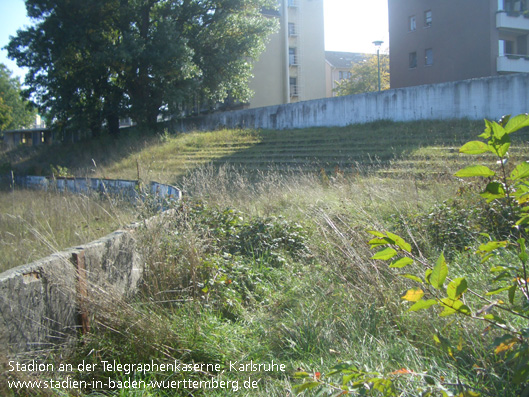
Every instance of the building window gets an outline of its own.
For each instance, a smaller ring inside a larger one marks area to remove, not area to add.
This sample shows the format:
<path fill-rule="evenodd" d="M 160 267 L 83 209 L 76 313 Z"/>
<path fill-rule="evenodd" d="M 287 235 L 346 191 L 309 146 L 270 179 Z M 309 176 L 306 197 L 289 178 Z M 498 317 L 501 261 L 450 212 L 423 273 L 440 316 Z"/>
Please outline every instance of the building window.
<path fill-rule="evenodd" d="M 290 95 L 293 96 L 297 96 L 298 94 L 298 89 L 297 78 L 295 77 L 291 77 L 289 78 L 290 86 Z"/>
<path fill-rule="evenodd" d="M 433 65 L 433 50 L 430 48 L 425 50 L 425 64 L 426 66 L 430 66 Z"/>
<path fill-rule="evenodd" d="M 504 11 L 508 12 L 509 13 L 519 13 L 527 10 L 527 5 L 525 1 L 523 0 L 505 0 L 503 5 Z M 498 8 L 502 8 L 501 6 Z"/>
<path fill-rule="evenodd" d="M 297 65 L 296 48 L 291 48 L 293 47 L 289 48 L 289 65 Z"/>
<path fill-rule="evenodd" d="M 409 31 L 415 31 L 416 29 L 416 16 L 414 15 L 409 17 L 409 21 L 408 25 Z"/>
<path fill-rule="evenodd" d="M 510 55 L 514 54 L 514 41 L 510 40 L 500 40 L 499 43 L 500 44 L 499 49 L 499 55 L 501 56 Z"/>
<path fill-rule="evenodd" d="M 351 72 L 347 71 L 339 71 L 339 80 L 350 79 L 351 77 Z"/>
<path fill-rule="evenodd" d="M 411 52 L 413 53 L 409 53 L 409 68 L 416 68 L 417 66 L 417 53 L 415 52 Z"/>
<path fill-rule="evenodd" d="M 517 41 L 516 45 L 517 49 L 516 53 L 519 55 L 527 55 L 527 49 L 528 35 L 519 35 L 521 36 L 517 36 Z"/>
<path fill-rule="evenodd" d="M 432 23 L 432 11 L 430 10 L 426 11 L 425 10 L 424 17 L 425 17 L 424 24 L 425 27 L 431 27 Z"/>
<path fill-rule="evenodd" d="M 288 23 L 288 32 L 289 36 L 295 36 L 297 35 L 296 30 L 296 25 L 293 23 Z"/>

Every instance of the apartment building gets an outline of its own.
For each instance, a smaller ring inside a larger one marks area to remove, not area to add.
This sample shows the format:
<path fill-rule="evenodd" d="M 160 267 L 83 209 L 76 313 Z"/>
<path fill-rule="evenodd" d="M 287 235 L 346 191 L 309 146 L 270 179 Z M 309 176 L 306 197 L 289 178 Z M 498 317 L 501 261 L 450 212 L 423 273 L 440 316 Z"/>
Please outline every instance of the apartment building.
<path fill-rule="evenodd" d="M 392 88 L 453 81 L 511 73 L 529 73 L 529 50 L 528 45 L 529 23 L 529 0 L 388 0 L 390 47 L 390 84 Z"/>
<path fill-rule="evenodd" d="M 325 97 L 325 64 L 323 0 L 278 0 L 278 10 L 268 10 L 262 11 L 271 18 L 278 18 L 280 27 L 279 31 L 271 36 L 266 48 L 253 68 L 254 77 L 250 82 L 250 88 L 256 93 L 250 100 L 249 108 L 289 103 Z"/>
<path fill-rule="evenodd" d="M 364 61 L 370 56 L 369 54 L 348 52 L 326 51 L 325 53 L 326 67 L 326 97 L 331 97 L 336 96 L 334 90 L 341 81 L 351 78 L 351 69 L 354 64 Z"/>

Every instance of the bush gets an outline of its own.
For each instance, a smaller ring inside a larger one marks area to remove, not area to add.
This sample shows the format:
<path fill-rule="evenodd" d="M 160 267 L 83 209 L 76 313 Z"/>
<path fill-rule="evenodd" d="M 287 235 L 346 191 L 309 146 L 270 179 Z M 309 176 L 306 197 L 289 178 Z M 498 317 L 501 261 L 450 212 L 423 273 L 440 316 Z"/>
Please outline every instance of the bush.
<path fill-rule="evenodd" d="M 422 250 L 430 254 L 444 252 L 447 258 L 453 258 L 457 253 L 478 245 L 483 233 L 490 235 L 493 239 L 501 240 L 510 238 L 513 234 L 513 227 L 520 215 L 519 209 L 511 209 L 505 202 L 495 201 L 489 203 L 484 199 L 480 199 L 468 194 L 452 198 L 435 205 L 426 213 L 419 214 L 405 222 L 400 218 L 394 220 L 396 230 L 401 234 L 408 228 L 412 235 L 417 236 L 419 245 Z"/>
<path fill-rule="evenodd" d="M 236 320 L 242 308 L 267 302 L 268 297 L 279 284 L 279 276 L 275 269 L 280 269 L 291 261 L 310 257 L 310 252 L 302 226 L 279 217 L 254 217 L 247 220 L 244 214 L 233 209 L 225 209 L 211 208 L 203 202 L 182 202 L 176 209 L 176 216 L 174 222 L 170 227 L 173 232 L 168 235 L 162 243 L 161 260 L 158 265 L 147 270 L 145 283 L 148 295 L 157 294 L 163 291 L 172 291 L 172 300 L 192 296 L 203 301 L 207 306 L 217 309 L 227 318 Z"/>
<path fill-rule="evenodd" d="M 456 315 L 461 319 L 447 324 L 446 329 L 461 331 L 457 345 L 437 331 L 433 336 L 433 342 L 423 341 L 428 345 L 433 345 L 445 352 L 457 371 L 457 382 L 429 374 L 413 372 L 405 368 L 386 374 L 366 371 L 349 362 L 337 364 L 328 374 L 301 372 L 296 376 L 304 381 L 296 387 L 298 392 L 318 388 L 324 393 L 359 391 L 363 395 L 393 396 L 398 394 L 399 384 L 402 378 L 421 381 L 415 388 L 424 395 L 440 395 L 477 396 L 488 391 L 483 386 L 477 387 L 466 384 L 460 375 L 468 371 L 470 356 L 462 356 L 464 340 L 466 320 L 472 319 L 486 324 L 485 333 L 496 336 L 492 344 L 494 354 L 503 366 L 501 380 L 505 385 L 505 389 L 516 388 L 517 395 L 529 396 L 529 268 L 529 252 L 525 246 L 529 219 L 529 162 L 522 162 L 508 170 L 506 166 L 512 133 L 529 126 L 529 115 L 525 114 L 495 122 L 485 121 L 485 132 L 480 136 L 484 141 L 471 141 L 461 147 L 460 153 L 475 154 L 492 153 L 497 159 L 497 171 L 483 165 L 472 165 L 459 171 L 454 175 L 460 178 L 485 178 L 487 184 L 479 197 L 469 201 L 473 205 L 458 208 L 456 201 L 441 204 L 427 218 L 425 229 L 429 230 L 438 245 L 445 244 L 444 239 L 452 241 L 455 247 L 479 235 L 483 241 L 473 253 L 481 264 L 490 263 L 491 287 L 483 291 L 473 286 L 478 280 L 473 273 L 463 277 L 448 277 L 449 265 L 443 253 L 434 262 L 412 252 L 412 246 L 401 237 L 390 232 L 370 231 L 373 236 L 368 245 L 378 250 L 371 259 L 388 262 L 398 275 L 415 282 L 417 286 L 408 290 L 401 299 L 410 303 L 409 313 L 437 307 L 440 318 Z M 480 368 L 480 362 L 474 362 L 473 367 Z"/>

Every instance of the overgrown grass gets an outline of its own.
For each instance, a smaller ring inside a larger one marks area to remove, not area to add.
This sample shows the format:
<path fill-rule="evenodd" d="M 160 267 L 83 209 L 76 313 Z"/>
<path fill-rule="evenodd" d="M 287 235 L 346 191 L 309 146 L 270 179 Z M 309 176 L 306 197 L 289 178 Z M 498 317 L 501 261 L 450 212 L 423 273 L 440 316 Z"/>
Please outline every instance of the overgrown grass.
<path fill-rule="evenodd" d="M 398 226 L 403 219 L 413 220 L 414 214 L 426 214 L 439 199 L 439 193 L 429 185 L 417 186 L 416 195 L 409 194 L 409 184 L 399 184 L 394 180 L 375 180 L 364 177 L 333 179 L 324 183 L 313 175 L 284 177 L 268 175 L 259 185 L 241 185 L 234 198 L 228 191 L 209 194 L 196 193 L 197 197 L 179 205 L 174 216 L 161 227 L 144 235 L 148 265 L 143 292 L 136 302 L 115 304 L 96 316 L 101 327 L 86 337 L 74 360 L 109 360 L 119 357 L 122 362 L 176 361 L 186 363 L 219 363 L 222 369 L 221 373 L 153 374 L 138 379 L 208 380 L 212 377 L 241 383 L 249 377 L 260 380 L 259 388 L 245 394 L 261 396 L 292 394 L 293 373 L 299 370 L 324 373 L 337 362 L 351 360 L 362 368 L 387 373 L 403 368 L 419 373 L 426 371 L 436 378 L 477 388 L 493 395 L 516 395 L 516 388 L 508 383 L 508 371 L 488 349 L 494 332 L 483 338 L 480 326 L 467 322 L 462 335 L 451 329 L 447 321 L 427 312 L 407 313 L 399 298 L 414 283 L 400 278 L 370 259 L 365 230 L 373 227 L 385 229 Z M 229 361 L 250 362 L 286 364 L 287 372 L 229 372 Z M 481 274 L 486 284 L 484 269 L 464 254 L 454 251 L 455 266 L 460 274 Z M 152 395 L 232 395 L 234 391 L 181 388 L 177 390 L 151 390 Z M 460 350 L 452 357 L 433 343 L 431 335 L 440 330 L 456 344 L 463 340 Z M 410 378 L 397 381 L 402 393 L 414 395 L 421 386 L 419 380 Z M 201 184 L 229 183 L 234 179 L 221 171 Z M 418 250 L 430 236 L 426 233 L 419 235 L 410 229 Z M 120 395 L 135 395 L 130 391 L 122 391 Z M 97 373 L 102 378 L 109 374 Z"/>
<path fill-rule="evenodd" d="M 37 149 L 24 147 L 0 154 L 0 165 L 7 171 L 12 168 L 17 172 L 41 175 L 50 174 L 50 165 L 65 167 L 77 177 L 94 176 L 113 178 L 156 180 L 162 182 L 179 184 L 182 178 L 203 165 L 224 166 L 250 175 L 273 171 L 284 173 L 326 173 L 330 175 L 338 171 L 346 174 L 357 173 L 361 170 L 371 169 L 378 170 L 385 176 L 415 175 L 428 178 L 433 174 L 450 174 L 468 160 L 457 152 L 457 147 L 476 136 L 483 127 L 483 122 L 463 120 L 453 121 L 427 121 L 403 123 L 384 121 L 337 128 L 317 128 L 283 131 L 259 130 L 225 130 L 214 132 L 195 132 L 173 135 L 166 132 L 155 134 L 142 134 L 137 130 L 123 130 L 120 139 L 111 139 L 107 137 L 96 140 Z M 521 154 L 528 146 L 524 144 L 516 149 Z M 529 134 L 521 135 L 521 142 L 528 141 Z"/>
<path fill-rule="evenodd" d="M 238 380 L 240 387 L 248 377 L 260 381 L 256 390 L 240 390 L 237 394 L 257 396 L 292 396 L 295 371 L 326 374 L 337 362 L 352 361 L 363 369 L 389 373 L 403 368 L 418 373 L 427 373 L 457 393 L 459 384 L 492 396 L 516 396 L 520 392 L 511 381 L 511 369 L 489 349 L 496 331 L 485 333 L 481 325 L 460 319 L 462 327 L 451 327 L 449 321 L 427 311 L 410 314 L 400 298 L 414 284 L 371 259 L 366 229 L 397 231 L 413 242 L 414 253 L 433 260 L 444 249 L 457 276 L 472 274 L 472 280 L 484 286 L 489 282 L 486 269 L 464 250 L 480 241 L 463 210 L 470 209 L 477 214 L 489 214 L 486 204 L 470 206 L 476 187 L 471 183 L 462 184 L 450 175 L 467 161 L 457 154 L 457 146 L 475 136 L 482 124 L 470 122 L 436 123 L 381 123 L 337 129 L 318 129 L 291 132 L 241 131 L 188 135 L 151 138 L 165 144 L 153 143 L 104 167 L 105 175 L 140 171 L 152 176 L 158 174 L 162 181 L 178 183 L 189 196 L 155 227 L 141 231 L 141 240 L 147 262 L 141 293 L 131 300 L 108 298 L 92 302 L 93 330 L 84 335 L 75 354 L 60 359 L 74 364 L 117 360 L 122 363 L 166 362 L 220 364 L 221 371 L 135 373 L 133 380 Z M 234 390 L 181 388 L 169 390 L 155 387 L 148 390 L 81 390 L 84 395 L 235 395 Z M 77 379 L 126 380 L 128 376 L 121 371 L 105 372 L 100 368 L 89 373 L 55 373 L 57 380 L 69 375 Z M 229 361 L 282 364 L 287 371 L 230 371 Z M 419 395 L 425 387 L 422 377 L 401 377 L 396 380 L 400 395 Z M 439 330 L 458 347 L 450 354 L 434 343 L 431 336 Z M 220 141 L 227 145 L 238 140 L 229 153 L 213 154 Z M 330 154 L 342 148 L 347 155 L 329 161 L 323 147 L 328 144 Z M 183 159 L 183 169 L 162 159 Z M 313 153 L 294 157 L 312 145 Z M 191 153 L 203 153 L 205 158 L 199 161 Z M 500 233 L 491 226 L 489 233 Z"/>
<path fill-rule="evenodd" d="M 259 381 L 259 389 L 242 391 L 245 395 L 280 396 L 291 394 L 297 369 L 324 373 L 337 362 L 351 360 L 362 368 L 386 373 L 403 368 L 420 373 L 425 372 L 453 383 L 461 382 L 494 395 L 516 395 L 517 391 L 508 381 L 508 371 L 488 349 L 493 332 L 485 338 L 480 327 L 469 322 L 463 327 L 464 336 L 450 329 L 449 322 L 427 312 L 407 313 L 399 298 L 414 283 L 394 276 L 388 269 L 371 260 L 365 230 L 371 228 L 391 229 L 435 207 L 442 190 L 455 190 L 458 184 L 438 181 L 442 189 L 437 190 L 430 184 L 415 180 L 402 181 L 375 177 L 332 178 L 323 182 L 315 175 L 295 176 L 267 175 L 258 185 L 240 185 L 236 195 L 224 190 L 211 195 L 206 186 L 245 180 L 246 176 L 220 171 L 216 173 L 203 173 L 209 180 L 192 180 L 204 190 L 196 190 L 194 199 L 180 204 L 172 217 L 166 217 L 164 223 L 145 233 L 142 238 L 148 260 L 142 293 L 133 301 L 112 300 L 106 304 L 94 304 L 94 330 L 84 337 L 75 355 L 66 359 L 73 363 L 117 360 L 122 363 L 178 362 L 220 364 L 221 372 L 153 373 L 133 375 L 137 381 L 202 380 L 216 379 L 243 382 L 249 377 Z M 251 371 L 241 373 L 228 370 L 230 361 L 247 362 L 251 360 L 258 363 L 285 363 L 286 372 Z M 147 391 L 152 395 L 234 395 L 233 390 L 180 388 L 175 390 L 153 389 Z M 438 329 L 458 344 L 460 339 L 467 341 L 453 358 L 434 344 L 431 337 Z M 480 274 L 486 284 L 485 272 L 465 254 L 454 252 L 454 266 L 460 274 Z M 60 380 L 70 374 L 78 379 L 127 380 L 128 376 L 120 371 L 55 374 Z M 397 382 L 403 393 L 414 396 L 420 386 L 420 380 L 404 378 Z M 409 228 L 419 248 L 431 237 L 426 233 L 419 235 Z M 113 395 L 140 395 L 146 391 L 121 390 L 104 392 Z"/>
<path fill-rule="evenodd" d="M 135 218 L 135 211 L 132 205 L 108 198 L 101 198 L 39 191 L 14 189 L 10 191 L 0 191 L 0 272 L 16 266 L 26 264 L 66 248 L 92 241 L 132 222 Z"/>

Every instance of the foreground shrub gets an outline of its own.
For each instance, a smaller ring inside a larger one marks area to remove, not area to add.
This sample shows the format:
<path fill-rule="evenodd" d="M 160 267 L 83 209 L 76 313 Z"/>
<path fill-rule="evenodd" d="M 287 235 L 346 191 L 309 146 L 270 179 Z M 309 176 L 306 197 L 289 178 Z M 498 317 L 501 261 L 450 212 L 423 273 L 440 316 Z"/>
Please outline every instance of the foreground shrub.
<path fill-rule="evenodd" d="M 465 329 L 465 320 L 471 319 L 485 323 L 484 334 L 498 335 L 492 344 L 493 352 L 504 365 L 502 380 L 506 388 L 514 383 L 518 395 L 529 396 L 529 277 L 528 270 L 529 252 L 525 246 L 529 220 L 529 162 L 524 162 L 507 168 L 508 152 L 511 142 L 511 134 L 529 125 L 529 115 L 521 115 L 513 118 L 507 117 L 498 123 L 487 121 L 484 133 L 480 136 L 484 141 L 471 141 L 461 147 L 460 152 L 473 155 L 491 153 L 497 158 L 498 169 L 494 171 L 485 165 L 473 165 L 458 171 L 455 175 L 461 178 L 486 178 L 487 185 L 480 195 L 487 203 L 495 203 L 495 207 L 502 215 L 494 226 L 495 236 L 478 229 L 482 242 L 473 254 L 480 259 L 480 264 L 491 263 L 490 271 L 492 287 L 484 291 L 472 288 L 473 276 L 448 278 L 449 266 L 443 252 L 434 263 L 414 253 L 411 244 L 392 232 L 369 231 L 374 237 L 369 242 L 370 246 L 379 250 L 371 259 L 389 262 L 389 267 L 395 269 L 399 275 L 415 282 L 417 287 L 409 289 L 401 299 L 412 304 L 407 311 L 414 312 L 437 307 L 442 318 L 458 314 L 462 320 L 446 325 L 451 329 Z M 439 331 L 433 335 L 433 342 L 446 352 L 448 360 L 452 360 L 459 373 L 456 380 L 419 373 L 404 368 L 387 374 L 362 370 L 351 362 L 337 364 L 329 374 L 301 372 L 295 376 L 305 381 L 296 387 L 298 392 L 317 388 L 328 394 L 356 391 L 363 395 L 393 396 L 398 394 L 401 378 L 420 379 L 420 384 L 415 388 L 424 395 L 444 395 L 475 396 L 488 393 L 485 387 L 477 388 L 467 384 L 459 376 L 468 362 L 461 355 L 463 339 L 456 345 Z M 461 222 L 464 212 L 445 206 L 439 208 L 437 220 L 442 224 L 442 239 L 456 236 L 460 229 L 463 233 L 463 243 L 468 236 L 476 237 L 468 224 L 479 225 L 479 221 L 472 222 L 471 218 L 480 212 L 470 211 L 470 220 Z M 338 382 L 332 376 L 338 376 Z"/>
<path fill-rule="evenodd" d="M 175 209 L 176 215 L 171 227 L 172 232 L 165 236 L 158 254 L 160 261 L 156 261 L 146 270 L 145 281 L 146 292 L 149 296 L 162 294 L 168 300 L 177 300 L 191 296 L 202 300 L 206 305 L 220 309 L 225 316 L 233 319 L 237 317 L 241 307 L 266 302 L 269 296 L 279 286 L 279 269 L 289 262 L 310 257 L 306 234 L 301 225 L 287 221 L 283 218 L 270 217 L 266 218 L 257 217 L 249 218 L 242 213 L 233 209 L 225 209 L 211 208 L 203 202 L 183 202 Z"/>

